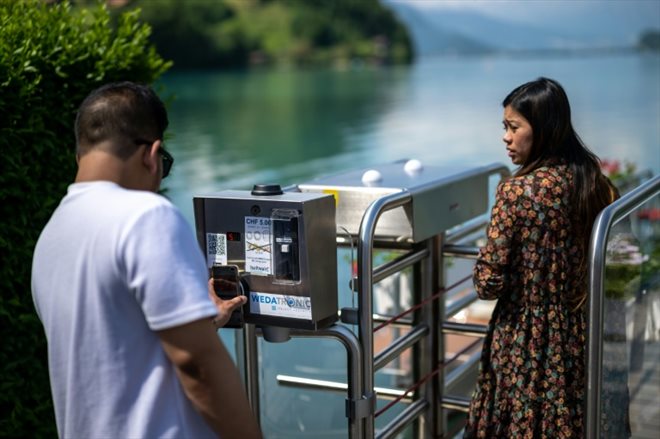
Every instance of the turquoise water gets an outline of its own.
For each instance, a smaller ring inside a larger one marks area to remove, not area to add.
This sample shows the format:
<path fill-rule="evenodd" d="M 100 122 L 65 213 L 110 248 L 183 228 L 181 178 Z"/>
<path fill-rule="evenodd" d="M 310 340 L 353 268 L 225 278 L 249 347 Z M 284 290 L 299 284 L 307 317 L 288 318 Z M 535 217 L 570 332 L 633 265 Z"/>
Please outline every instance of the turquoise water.
<path fill-rule="evenodd" d="M 192 195 L 226 188 L 243 189 L 260 182 L 300 183 L 317 176 L 409 157 L 431 164 L 482 164 L 508 161 L 502 141 L 501 101 L 514 86 L 542 75 L 556 79 L 564 85 L 571 101 L 574 125 L 585 142 L 602 158 L 632 161 L 640 167 L 660 172 L 660 55 L 630 55 L 604 57 L 530 58 L 525 59 L 480 57 L 427 59 L 410 67 L 377 68 L 361 67 L 346 70 L 265 71 L 220 73 L 175 73 L 167 75 L 162 82 L 164 96 L 174 96 L 170 106 L 170 131 L 173 136 L 168 145 L 176 159 L 172 176 L 166 181 L 170 196 L 192 222 Z"/>
<path fill-rule="evenodd" d="M 640 168 L 660 172 L 660 54 L 642 55 L 631 54 L 614 56 L 533 58 L 480 57 L 426 59 L 412 66 L 378 68 L 359 66 L 344 70 L 261 71 L 209 73 L 172 73 L 163 78 L 161 94 L 173 98 L 169 106 L 171 138 L 166 143 L 176 159 L 172 174 L 165 182 L 170 199 L 183 211 L 193 227 L 192 196 L 227 189 L 247 189 L 256 183 L 298 184 L 319 176 L 406 158 L 416 158 L 430 165 L 483 165 L 495 162 L 509 163 L 502 141 L 501 100 L 517 85 L 540 76 L 552 77 L 564 85 L 572 105 L 574 126 L 585 142 L 602 158 L 630 161 Z M 320 392 L 282 388 L 275 380 L 276 373 L 345 382 L 345 351 L 333 340 L 295 340 L 282 344 L 261 344 L 262 424 L 269 438 L 289 438 L 298 436 L 345 437 L 344 396 Z M 340 307 L 349 303 L 347 253 L 338 254 Z M 229 347 L 233 346 L 232 333 L 222 336 Z M 379 376 L 376 385 L 390 384 L 387 377 Z M 377 425 L 383 425 L 388 420 L 379 418 Z"/>

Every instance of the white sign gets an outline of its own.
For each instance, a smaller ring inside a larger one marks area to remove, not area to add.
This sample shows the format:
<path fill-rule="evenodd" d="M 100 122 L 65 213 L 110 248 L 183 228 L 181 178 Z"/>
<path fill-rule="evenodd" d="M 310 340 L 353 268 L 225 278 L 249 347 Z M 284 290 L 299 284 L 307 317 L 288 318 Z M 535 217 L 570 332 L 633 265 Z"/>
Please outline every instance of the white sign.
<path fill-rule="evenodd" d="M 225 234 L 206 233 L 207 251 L 207 266 L 210 267 L 215 264 L 218 265 L 227 265 L 227 240 Z"/>
<path fill-rule="evenodd" d="M 254 217 L 245 217 L 245 271 L 257 275 L 267 275 L 272 274 L 271 251 L 272 253 L 271 230 L 271 222 L 270 218 Z"/>
<path fill-rule="evenodd" d="M 312 317 L 311 298 L 303 296 L 296 296 L 278 295 L 260 292 L 250 292 L 250 314 L 265 315 L 298 319 L 311 320 Z"/>

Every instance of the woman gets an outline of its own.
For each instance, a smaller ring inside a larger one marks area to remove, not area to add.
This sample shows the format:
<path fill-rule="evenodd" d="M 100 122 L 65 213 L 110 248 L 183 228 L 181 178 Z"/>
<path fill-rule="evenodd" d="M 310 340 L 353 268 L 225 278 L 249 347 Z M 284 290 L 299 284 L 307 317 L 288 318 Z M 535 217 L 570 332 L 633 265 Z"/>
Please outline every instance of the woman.
<path fill-rule="evenodd" d="M 599 160 L 582 142 L 572 126 L 568 98 L 560 84 L 546 77 L 516 87 L 504 100 L 504 144 L 513 163 L 520 166 L 513 176 L 499 184 L 487 234 L 487 245 L 482 248 L 474 269 L 474 285 L 481 299 L 498 299 L 484 343 L 477 388 L 472 398 L 465 438 L 583 438 L 583 398 L 585 382 L 585 324 L 584 306 L 587 289 L 586 271 L 588 246 L 592 226 L 598 213 L 617 197 L 616 189 L 601 172 Z"/>

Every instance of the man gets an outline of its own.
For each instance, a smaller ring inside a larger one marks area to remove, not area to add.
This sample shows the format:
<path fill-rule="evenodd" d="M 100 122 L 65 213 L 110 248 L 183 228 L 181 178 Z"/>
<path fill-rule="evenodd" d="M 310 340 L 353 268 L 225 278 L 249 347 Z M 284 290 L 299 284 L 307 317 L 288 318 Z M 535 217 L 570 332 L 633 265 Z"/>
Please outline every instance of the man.
<path fill-rule="evenodd" d="M 204 258 L 185 219 L 170 202 L 156 193 L 174 161 L 163 147 L 162 138 L 168 122 L 165 106 L 149 87 L 127 82 L 109 84 L 94 91 L 80 105 L 75 124 L 78 170 L 76 178 L 42 232 L 35 248 L 32 271 L 32 293 L 37 312 L 44 326 L 48 342 L 48 361 L 59 437 L 109 438 L 204 437 L 261 437 L 261 433 L 251 411 L 237 370 L 213 327 L 227 322 L 232 310 L 244 303 L 245 298 L 213 302 Z"/>

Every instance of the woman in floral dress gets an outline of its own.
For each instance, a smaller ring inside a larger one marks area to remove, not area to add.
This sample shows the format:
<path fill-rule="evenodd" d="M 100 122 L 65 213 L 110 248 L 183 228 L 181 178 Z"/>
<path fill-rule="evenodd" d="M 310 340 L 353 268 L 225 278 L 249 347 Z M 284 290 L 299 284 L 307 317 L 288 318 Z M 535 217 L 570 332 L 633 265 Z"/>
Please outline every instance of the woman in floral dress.
<path fill-rule="evenodd" d="M 486 242 L 474 267 L 474 284 L 480 298 L 490 300 L 498 299 L 484 343 L 477 386 L 471 404 L 464 438 L 582 438 L 584 434 L 583 406 L 585 381 L 585 342 L 586 324 L 583 304 L 586 298 L 586 258 L 591 229 L 597 213 L 616 198 L 616 190 L 601 171 L 598 158 L 586 148 L 572 127 L 568 98 L 560 84 L 545 77 L 516 87 L 504 100 L 504 144 L 513 163 L 520 166 L 513 176 L 498 185 Z"/>

